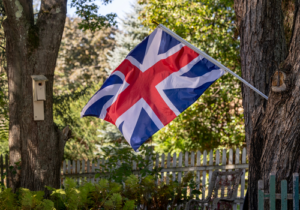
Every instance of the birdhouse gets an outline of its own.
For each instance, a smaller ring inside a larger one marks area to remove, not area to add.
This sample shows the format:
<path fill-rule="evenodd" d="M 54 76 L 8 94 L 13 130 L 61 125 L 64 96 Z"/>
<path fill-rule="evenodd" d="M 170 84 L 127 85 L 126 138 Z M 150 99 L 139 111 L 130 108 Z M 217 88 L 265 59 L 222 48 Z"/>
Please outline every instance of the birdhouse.
<path fill-rule="evenodd" d="M 31 78 L 32 78 L 33 92 L 33 100 L 34 116 L 34 120 L 36 121 L 40 120 L 44 120 L 44 101 L 46 101 L 46 81 L 48 81 L 48 79 L 43 75 L 32 75 Z"/>
<path fill-rule="evenodd" d="M 46 81 L 48 81 L 48 79 L 43 75 L 32 75 L 33 87 L 33 100 L 36 101 L 45 101 L 46 99 Z"/>

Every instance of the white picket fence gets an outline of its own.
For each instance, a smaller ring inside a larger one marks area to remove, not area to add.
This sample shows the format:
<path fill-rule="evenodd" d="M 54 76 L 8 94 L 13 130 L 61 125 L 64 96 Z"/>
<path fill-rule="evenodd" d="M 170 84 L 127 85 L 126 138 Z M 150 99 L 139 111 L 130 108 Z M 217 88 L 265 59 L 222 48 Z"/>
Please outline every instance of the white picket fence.
<path fill-rule="evenodd" d="M 208 191 L 208 187 L 212 174 L 213 170 L 220 170 L 224 171 L 228 170 L 243 169 L 244 173 L 243 173 L 238 191 L 238 197 L 235 202 L 234 209 L 242 209 L 243 202 L 247 186 L 245 185 L 248 178 L 248 164 L 247 162 L 246 147 L 241 150 L 237 148 L 235 151 L 233 149 L 225 150 L 227 149 L 219 150 L 211 150 L 208 154 L 206 150 L 202 153 L 199 151 L 195 153 L 194 152 L 182 154 L 181 152 L 177 157 L 176 153 L 171 155 L 170 153 L 166 156 L 157 154 L 155 164 L 156 167 L 161 167 L 160 176 L 160 182 L 164 182 L 169 183 L 171 177 L 173 181 L 177 180 L 181 182 L 184 175 L 190 171 L 194 173 L 195 181 L 197 184 L 197 188 L 202 187 L 202 200 L 206 197 Z M 105 165 L 105 159 L 98 159 L 93 161 L 89 160 L 78 160 L 72 161 L 68 160 L 63 162 L 62 175 L 62 184 L 66 177 L 71 177 L 77 180 L 79 184 L 83 180 L 88 181 L 93 183 L 98 181 L 99 178 L 95 179 L 95 173 L 105 173 L 105 167 L 101 167 L 100 164 Z M 133 171 L 138 171 L 137 164 L 132 162 Z"/>
<path fill-rule="evenodd" d="M 4 176 L 4 174 L 7 174 L 9 166 L 8 161 L 9 163 L 9 159 L 8 155 L 0 155 L 0 182 L 2 183 L 7 187 L 9 187 L 9 183 L 7 177 L 7 175 Z"/>

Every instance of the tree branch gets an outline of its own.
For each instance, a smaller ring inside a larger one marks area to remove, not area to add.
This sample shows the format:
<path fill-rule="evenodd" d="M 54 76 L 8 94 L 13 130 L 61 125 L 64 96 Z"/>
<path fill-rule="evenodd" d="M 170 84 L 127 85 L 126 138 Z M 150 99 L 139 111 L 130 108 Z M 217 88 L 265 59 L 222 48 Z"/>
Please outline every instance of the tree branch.
<path fill-rule="evenodd" d="M 64 9 L 66 9 L 61 7 L 66 7 L 67 0 L 42 0 L 41 2 L 40 13 L 46 13 L 53 12 L 53 10 L 57 10 L 57 8 Z M 60 12 L 56 11 L 54 12 L 58 13 Z"/>
<path fill-rule="evenodd" d="M 9 25 L 17 27 L 19 22 L 32 23 L 34 22 L 33 9 L 33 4 L 32 0 L 3 0 L 4 6 L 8 21 L 12 24 Z"/>
<path fill-rule="evenodd" d="M 40 10 L 38 16 L 37 25 L 40 26 L 41 26 L 44 24 L 45 29 L 50 23 L 53 26 L 54 23 L 51 21 L 65 21 L 66 15 L 67 0 L 42 0 Z M 53 29 L 52 27 L 51 30 Z"/>

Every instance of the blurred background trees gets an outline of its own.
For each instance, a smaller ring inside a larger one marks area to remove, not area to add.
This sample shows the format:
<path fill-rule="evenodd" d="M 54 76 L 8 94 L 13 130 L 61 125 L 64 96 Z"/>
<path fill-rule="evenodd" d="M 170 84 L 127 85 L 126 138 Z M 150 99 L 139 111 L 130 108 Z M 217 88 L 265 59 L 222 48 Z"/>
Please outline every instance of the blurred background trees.
<path fill-rule="evenodd" d="M 167 126 L 156 134 L 153 139 L 158 145 L 157 150 L 163 152 L 207 150 L 219 147 L 223 148 L 228 147 L 241 146 L 244 141 L 244 127 L 241 88 L 239 81 L 231 75 L 227 74 L 219 79 L 190 107 Z M 146 5 L 142 14 L 143 24 L 153 29 L 157 26 L 152 23 L 152 19 L 164 25 L 188 41 L 238 74 L 241 74 L 240 65 L 238 33 L 235 22 L 236 20 L 233 8 L 233 0 L 220 0 L 216 1 L 208 0 L 201 1 L 171 0 L 158 1 L 154 0 L 139 0 Z"/>
<path fill-rule="evenodd" d="M 113 51 L 109 51 L 107 55 L 108 63 L 109 63 L 109 67 L 107 71 L 109 74 L 119 66 L 119 65 L 125 58 L 133 48 L 137 45 L 147 36 L 151 33 L 150 29 L 143 25 L 143 21 L 139 15 L 144 12 L 145 4 L 139 4 L 136 2 L 132 7 L 132 11 L 129 13 L 127 13 L 125 18 L 121 20 L 121 25 L 122 31 L 118 31 L 115 36 L 116 46 Z"/>
<path fill-rule="evenodd" d="M 8 97 L 7 92 L 8 94 L 7 87 L 7 80 L 5 72 L 3 67 L 0 67 L 1 68 L 0 73 L 0 154 L 8 154 L 8 109 Z"/>
<path fill-rule="evenodd" d="M 171 0 L 158 1 L 154 0 L 141 0 L 132 4 L 132 10 L 119 22 L 121 30 L 115 27 L 109 27 L 98 30 L 82 30 L 82 18 L 67 18 L 55 72 L 54 95 L 54 116 L 55 122 L 61 129 L 69 124 L 73 133 L 65 148 L 65 158 L 72 159 L 93 158 L 101 150 L 101 146 L 113 145 L 114 142 L 122 142 L 126 144 L 121 134 L 115 126 L 104 121 L 93 117 L 80 118 L 80 113 L 83 107 L 94 93 L 99 89 L 106 78 L 122 61 L 131 50 L 155 29 L 156 25 L 152 23 L 153 19 L 169 28 L 176 33 L 222 63 L 235 72 L 240 74 L 239 42 L 235 15 L 233 9 L 233 0 L 205 1 Z M 218 80 L 189 108 L 163 129 L 154 135 L 151 142 L 159 152 L 171 152 L 203 150 L 209 150 L 214 148 L 239 147 L 243 145 L 245 137 L 240 83 L 230 75 L 226 74 Z M 8 151 L 7 116 L 7 79 L 4 73 L 5 63 L 1 63 L 0 82 L 0 154 Z M 1 56 L 5 56 L 4 44 L 5 40 L 1 38 Z M 0 36 L 4 33 L 0 31 Z"/>
<path fill-rule="evenodd" d="M 97 129 L 104 130 L 107 123 L 95 118 L 80 118 L 80 113 L 83 106 L 87 103 L 89 99 L 100 87 L 107 74 L 105 70 L 109 66 L 106 60 L 106 55 L 108 51 L 113 49 L 115 45 L 115 41 L 114 37 L 117 29 L 113 27 L 109 27 L 94 31 L 88 30 L 81 30 L 79 24 L 82 20 L 78 18 L 67 18 L 56 67 L 55 72 L 54 95 L 54 115 L 55 123 L 61 128 L 70 125 L 72 132 L 72 136 L 67 143 L 65 147 L 65 158 L 70 159 L 92 158 L 98 150 L 99 145 L 101 145 L 101 139 L 97 137 Z"/>
<path fill-rule="evenodd" d="M 115 45 L 115 34 L 117 30 L 115 27 L 108 27 L 97 31 L 85 30 L 86 31 L 80 29 L 79 24 L 82 20 L 78 18 L 67 18 L 66 21 L 60 49 L 55 71 L 55 84 L 54 91 L 56 95 L 60 95 L 70 93 L 80 87 L 85 87 L 90 86 L 90 82 L 99 83 L 107 76 L 105 69 L 109 67 L 106 57 L 107 52 L 113 49 Z"/>
<path fill-rule="evenodd" d="M 104 30 L 92 32 L 91 30 L 83 31 L 79 29 L 79 19 L 68 19 L 66 24 L 62 42 L 57 62 L 54 91 L 56 95 L 54 106 L 55 122 L 60 128 L 70 124 L 72 132 L 72 137 L 67 143 L 65 147 L 65 158 L 70 159 L 92 158 L 100 151 L 101 146 L 106 146 L 113 145 L 115 141 L 127 144 L 119 130 L 113 125 L 97 118 L 91 117 L 80 118 L 80 112 L 84 106 L 95 92 L 99 89 L 106 78 L 122 61 L 131 50 L 148 35 L 149 29 L 142 26 L 142 21 L 137 18 L 144 7 L 136 3 L 132 7 L 132 12 L 126 14 L 125 18 L 121 20 L 121 25 L 122 31 L 112 28 L 108 28 Z"/>
<path fill-rule="evenodd" d="M 6 65 L 5 48 L 5 44 L 6 44 L 4 36 L 4 31 L 2 25 L 3 20 L 7 17 L 6 16 L 3 7 L 3 3 L 4 2 L 0 1 L 0 15 L 0 27 L 0 154 L 8 154 L 8 101 L 8 88 L 6 72 Z"/>

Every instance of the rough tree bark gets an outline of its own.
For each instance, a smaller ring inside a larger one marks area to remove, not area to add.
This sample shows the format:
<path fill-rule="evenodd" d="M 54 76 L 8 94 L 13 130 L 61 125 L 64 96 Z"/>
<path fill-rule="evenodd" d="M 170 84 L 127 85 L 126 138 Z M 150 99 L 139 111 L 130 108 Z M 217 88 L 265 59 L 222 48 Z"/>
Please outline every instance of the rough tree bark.
<path fill-rule="evenodd" d="M 264 178 L 266 190 L 268 187 L 269 173 L 276 173 L 277 181 L 277 190 L 280 190 L 280 180 L 287 179 L 289 184 L 289 192 L 291 192 L 291 187 L 292 174 L 300 171 L 300 89 L 300 4 L 300 0 L 235 0 L 235 10 L 240 33 L 241 43 L 241 51 L 242 77 L 252 84 L 264 93 L 269 96 L 269 100 L 267 101 L 243 85 L 243 101 L 245 120 L 247 149 L 249 153 L 249 185 L 248 189 L 249 197 L 249 209 L 257 210 L 257 181 Z M 272 83 L 276 84 L 277 77 L 272 77 L 277 70 L 286 73 L 286 78 L 284 82 L 287 87 L 286 90 L 279 92 L 272 91 Z"/>
<path fill-rule="evenodd" d="M 66 15 L 66 0 L 42 0 L 39 14 L 35 24 L 33 11 L 32 0 L 3 0 L 7 18 L 3 23 L 6 40 L 6 50 L 8 75 L 9 97 L 9 135 L 10 165 L 15 166 L 20 161 L 20 168 L 16 167 L 17 173 L 10 181 L 10 185 L 15 189 L 21 186 L 33 190 L 44 190 L 45 185 L 55 187 L 59 187 L 60 167 L 63 156 L 63 150 L 69 131 L 67 127 L 63 133 L 57 129 L 53 122 L 53 113 L 52 109 L 53 97 L 53 79 L 57 56 L 63 32 Z M 32 82 L 31 75 L 45 75 L 49 80 L 46 84 L 45 121 L 34 121 L 33 116 L 33 105 Z"/>

